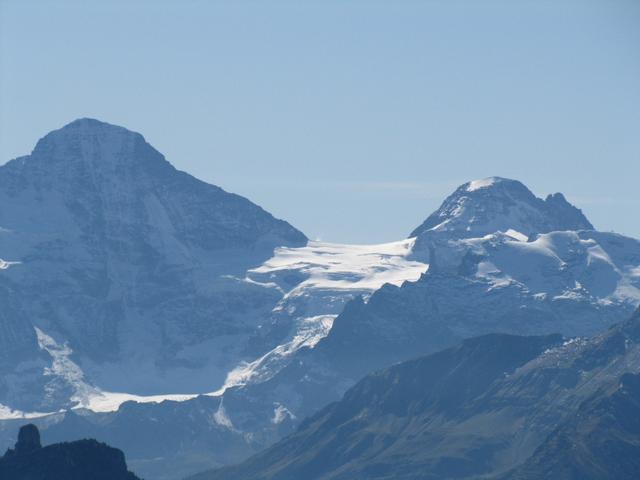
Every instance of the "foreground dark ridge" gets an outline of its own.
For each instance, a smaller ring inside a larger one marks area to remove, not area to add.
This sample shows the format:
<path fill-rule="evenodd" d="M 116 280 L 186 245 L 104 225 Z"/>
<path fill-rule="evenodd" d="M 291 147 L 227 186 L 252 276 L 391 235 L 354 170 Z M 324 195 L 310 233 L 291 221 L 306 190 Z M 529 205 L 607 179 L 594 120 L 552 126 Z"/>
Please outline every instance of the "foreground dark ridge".
<path fill-rule="evenodd" d="M 309 480 L 421 479 L 426 480 L 489 478 L 531 480 L 543 478 L 632 480 L 640 477 L 640 423 L 640 313 L 636 312 L 632 318 L 591 339 L 563 341 L 560 336 L 525 337 L 495 334 L 470 339 L 455 347 L 415 360 L 402 363 L 368 376 L 347 392 L 342 400 L 329 406 L 303 423 L 297 432 L 240 465 L 192 476 L 190 480 L 292 480 L 302 478 Z"/>
<path fill-rule="evenodd" d="M 0 460 L 0 479 L 5 480 L 139 480 L 137 476 L 128 471 L 123 452 L 96 441 L 88 439 L 49 445 L 45 447 L 41 447 L 39 431 L 35 425 L 30 424 L 22 427 L 19 432 L 18 439 L 14 449 L 9 449 Z"/>

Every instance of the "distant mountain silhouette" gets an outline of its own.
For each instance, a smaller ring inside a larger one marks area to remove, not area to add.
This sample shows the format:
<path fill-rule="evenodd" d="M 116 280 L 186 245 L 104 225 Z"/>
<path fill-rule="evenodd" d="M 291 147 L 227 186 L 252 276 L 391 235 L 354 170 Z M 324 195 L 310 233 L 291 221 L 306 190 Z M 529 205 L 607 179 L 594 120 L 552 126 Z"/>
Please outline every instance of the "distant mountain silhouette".
<path fill-rule="evenodd" d="M 139 480 L 137 476 L 128 471 L 123 452 L 91 439 L 53 444 L 45 447 L 41 447 L 39 431 L 35 425 L 30 424 L 24 426 L 20 429 L 18 439 L 14 449 L 9 449 L 4 456 L 0 458 L 0 479 L 5 480 Z"/>

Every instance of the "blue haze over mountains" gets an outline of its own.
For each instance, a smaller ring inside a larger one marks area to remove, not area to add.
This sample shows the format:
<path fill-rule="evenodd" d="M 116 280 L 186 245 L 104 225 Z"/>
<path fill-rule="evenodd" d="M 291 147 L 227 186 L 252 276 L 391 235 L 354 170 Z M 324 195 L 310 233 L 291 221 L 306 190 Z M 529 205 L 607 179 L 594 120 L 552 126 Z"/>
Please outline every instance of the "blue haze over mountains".
<path fill-rule="evenodd" d="M 309 238 L 350 243 L 376 243 L 404 237 L 423 221 L 452 190 L 469 179 L 500 175 L 521 180 L 539 197 L 559 190 L 588 213 L 589 220 L 600 229 L 640 237 L 640 228 L 632 216 L 640 204 L 637 196 L 640 108 L 640 29 L 640 3 L 635 0 L 492 1 L 362 2 L 255 2 L 250 5 L 227 1 L 85 0 L 23 1 L 0 1 L 0 163 L 28 152 L 42 134 L 79 116 L 102 118 L 140 132 L 178 168 L 248 198 L 303 231 Z"/>
<path fill-rule="evenodd" d="M 548 435 L 561 444 L 564 432 L 578 429 L 570 416 L 580 409 L 595 417 L 592 410 L 621 402 L 637 391 L 637 316 L 603 334 L 608 328 L 631 317 L 640 302 L 640 241 L 595 229 L 584 214 L 558 193 L 539 199 L 518 181 L 497 177 L 475 180 L 460 186 L 406 238 L 389 244 L 358 247 L 309 241 L 304 234 L 246 199 L 177 171 L 139 134 L 92 119 L 80 119 L 43 137 L 30 155 L 12 160 L 0 169 L 0 446 L 11 446 L 17 426 L 29 421 L 38 424 L 47 443 L 91 436 L 123 449 L 131 469 L 144 478 L 177 479 L 209 468 L 239 462 L 268 446 L 274 446 L 233 470 L 232 478 L 375 478 L 364 460 L 380 455 L 379 445 L 409 451 L 433 449 L 433 457 L 415 457 L 417 470 L 430 468 L 436 476 L 511 475 L 519 479 L 539 470 Z M 543 420 L 515 452 L 500 446 L 514 431 L 498 429 L 486 450 L 478 450 L 464 421 L 488 422 L 487 412 L 499 404 L 507 421 L 526 422 L 530 403 L 538 403 Z M 437 442 L 445 430 L 415 430 L 427 444 L 402 435 L 410 414 L 416 418 L 452 417 L 440 427 L 460 432 L 460 445 L 451 450 Z M 395 436 L 367 437 L 360 429 L 383 430 L 375 415 L 350 423 L 362 409 L 382 412 Z M 478 364 L 478 386 L 459 392 L 466 380 L 456 377 L 458 364 Z M 390 449 L 381 471 L 409 479 L 415 470 L 400 473 Z M 335 451 L 358 452 L 316 465 L 324 456 L 320 444 Z M 442 410 L 455 391 L 466 413 Z M 561 370 L 544 369 L 554 354 L 564 362 Z M 411 360 L 360 381 L 368 373 Z M 580 388 L 589 379 L 603 391 Z M 292 444 L 306 450 L 289 459 Z M 225 469 L 201 478 L 226 478 Z M 430 361 L 448 366 L 433 373 Z M 342 424 L 354 434 L 340 435 Z M 386 394 L 400 396 L 387 404 Z"/>
<path fill-rule="evenodd" d="M 502 480 L 577 479 L 635 479 L 640 471 L 639 448 L 640 379 L 638 357 L 640 346 L 640 314 L 639 310 L 630 319 L 591 339 L 564 340 L 558 335 L 524 337 L 501 334 L 491 334 L 466 340 L 456 346 L 425 357 L 404 362 L 367 376 L 345 393 L 344 397 L 307 419 L 295 433 L 239 465 L 193 476 L 190 480 L 246 479 L 257 480 L 291 480 L 296 478 L 373 480 L 378 479 L 398 479 L 489 478 Z"/>

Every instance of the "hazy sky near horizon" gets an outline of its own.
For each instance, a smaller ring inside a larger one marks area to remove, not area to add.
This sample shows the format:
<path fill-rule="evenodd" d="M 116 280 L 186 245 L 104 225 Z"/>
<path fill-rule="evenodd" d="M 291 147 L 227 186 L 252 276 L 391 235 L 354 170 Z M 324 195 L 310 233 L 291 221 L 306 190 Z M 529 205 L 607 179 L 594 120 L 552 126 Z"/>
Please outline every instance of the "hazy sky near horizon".
<path fill-rule="evenodd" d="M 309 237 L 335 242 L 372 243 L 404 238 L 458 185 L 472 179 L 495 175 L 521 180 L 540 196 L 561 190 L 598 228 L 640 237 L 640 6 L 639 0 L 467 1 L 295 1 L 225 2 L 203 1 L 34 1 L 0 0 L 0 163 L 30 152 L 38 138 L 78 117 L 93 117 L 138 131 L 178 168 L 250 199 L 304 231 Z"/>

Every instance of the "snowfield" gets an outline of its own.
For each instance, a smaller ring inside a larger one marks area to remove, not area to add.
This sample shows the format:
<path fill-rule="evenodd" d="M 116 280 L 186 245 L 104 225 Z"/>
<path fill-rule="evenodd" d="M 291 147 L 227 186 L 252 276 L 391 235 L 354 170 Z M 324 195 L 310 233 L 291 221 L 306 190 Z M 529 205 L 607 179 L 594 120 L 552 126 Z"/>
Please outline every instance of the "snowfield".
<path fill-rule="evenodd" d="M 400 241 L 375 245 L 350 245 L 310 241 L 306 247 L 298 248 L 278 248 L 272 258 L 259 267 L 249 271 L 249 277 L 266 276 L 274 281 L 280 274 L 296 271 L 308 277 L 290 293 L 310 288 L 320 288 L 338 290 L 353 290 L 374 291 L 386 283 L 398 286 L 405 281 L 415 281 L 427 270 L 428 264 L 407 259 L 415 242 L 415 238 Z"/>

